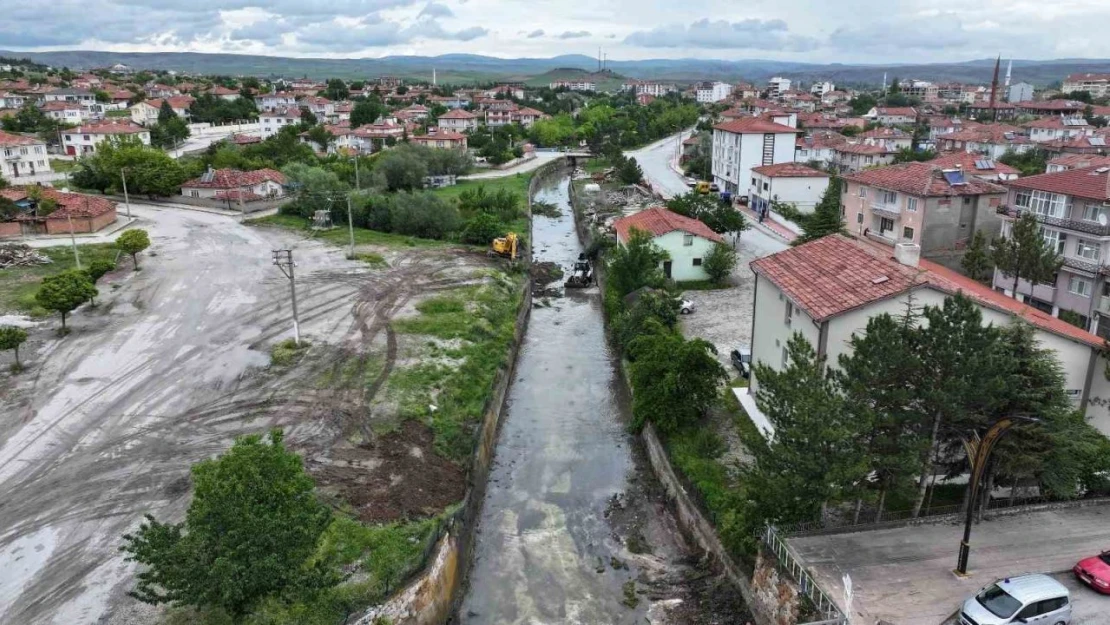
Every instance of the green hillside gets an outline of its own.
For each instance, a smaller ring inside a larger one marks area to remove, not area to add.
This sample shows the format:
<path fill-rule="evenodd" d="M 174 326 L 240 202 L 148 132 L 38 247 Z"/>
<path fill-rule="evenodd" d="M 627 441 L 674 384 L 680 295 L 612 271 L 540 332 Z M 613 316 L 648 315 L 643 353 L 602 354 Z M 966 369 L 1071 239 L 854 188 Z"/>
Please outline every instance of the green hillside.
<path fill-rule="evenodd" d="M 524 80 L 525 85 L 532 87 L 546 86 L 555 81 L 584 81 L 596 83 L 600 91 L 613 91 L 619 89 L 621 85 L 629 79 L 610 70 L 594 72 L 577 68 L 557 68 Z"/>

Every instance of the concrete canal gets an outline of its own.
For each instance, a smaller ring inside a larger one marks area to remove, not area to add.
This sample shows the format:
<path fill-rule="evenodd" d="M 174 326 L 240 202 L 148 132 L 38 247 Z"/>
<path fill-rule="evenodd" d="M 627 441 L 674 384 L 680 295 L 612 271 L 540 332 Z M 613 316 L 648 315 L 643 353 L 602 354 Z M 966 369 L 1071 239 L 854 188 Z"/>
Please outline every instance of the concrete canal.
<path fill-rule="evenodd" d="M 745 611 L 737 594 L 720 577 L 700 566 L 678 530 L 636 438 L 627 431 L 629 400 L 618 379 L 618 363 L 605 338 L 600 291 L 596 288 L 569 290 L 563 298 L 537 298 L 517 364 L 476 536 L 468 590 L 455 621 L 469 625 L 516 624 L 699 623 L 742 623 Z M 536 262 L 555 262 L 567 271 L 581 250 L 569 201 L 569 177 L 560 173 L 543 182 L 534 199 L 558 206 L 560 217 L 535 216 L 533 224 L 533 257 Z"/>

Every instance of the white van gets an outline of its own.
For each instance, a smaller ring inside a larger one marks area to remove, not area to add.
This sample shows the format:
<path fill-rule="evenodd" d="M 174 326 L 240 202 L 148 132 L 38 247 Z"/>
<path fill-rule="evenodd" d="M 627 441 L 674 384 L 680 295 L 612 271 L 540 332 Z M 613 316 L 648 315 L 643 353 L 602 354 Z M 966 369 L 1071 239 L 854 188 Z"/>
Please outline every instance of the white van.
<path fill-rule="evenodd" d="M 1071 607 L 1069 590 L 1057 581 L 1044 574 L 1032 574 L 1000 580 L 986 587 L 964 603 L 960 615 L 960 625 L 1000 625 L 1019 624 L 1042 625 L 1069 625 L 1071 621 Z"/>

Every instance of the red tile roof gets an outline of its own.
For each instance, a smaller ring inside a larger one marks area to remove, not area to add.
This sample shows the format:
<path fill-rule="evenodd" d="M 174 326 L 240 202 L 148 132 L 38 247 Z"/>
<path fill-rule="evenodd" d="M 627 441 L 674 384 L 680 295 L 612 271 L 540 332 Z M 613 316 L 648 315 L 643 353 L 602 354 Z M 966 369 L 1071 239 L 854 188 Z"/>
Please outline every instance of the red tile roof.
<path fill-rule="evenodd" d="M 149 130 L 131 122 L 103 122 L 83 125 L 66 132 L 69 134 L 135 134 L 149 132 Z"/>
<path fill-rule="evenodd" d="M 1017 169 L 1000 162 L 976 154 L 965 152 L 952 152 L 937 156 L 926 163 L 948 169 L 954 168 L 959 164 L 966 173 L 973 175 L 990 175 L 994 174 L 1015 175 L 1020 173 Z M 994 166 L 989 169 L 981 169 L 976 165 L 985 161 L 990 163 Z"/>
<path fill-rule="evenodd" d="M 416 141 L 418 142 L 444 140 L 451 141 L 462 141 L 467 139 L 467 135 L 447 130 L 437 129 L 429 129 L 428 135 L 410 136 L 410 141 Z"/>
<path fill-rule="evenodd" d="M 715 125 L 713 129 L 736 133 L 796 133 L 801 132 L 795 128 L 758 118 L 742 118 L 734 120 L 720 123 Z"/>
<path fill-rule="evenodd" d="M 661 207 L 654 207 L 615 221 L 613 225 L 619 239 L 626 242 L 629 238 L 632 229 L 644 231 L 653 236 L 661 236 L 674 231 L 680 231 L 695 235 L 716 242 L 723 242 L 723 238 L 712 230 L 701 221 L 680 215 Z"/>
<path fill-rule="evenodd" d="M 115 209 L 116 203 L 102 197 L 60 191 L 49 187 L 39 187 L 43 199 L 53 199 L 57 205 L 56 210 L 49 215 L 46 219 L 59 219 L 96 217 Z M 29 198 L 28 187 L 10 187 L 0 190 L 0 196 L 16 202 Z"/>
<path fill-rule="evenodd" d="M 29 145 L 44 144 L 45 142 L 38 139 L 18 134 L 10 133 L 0 130 L 0 147 L 5 146 L 22 146 Z"/>
<path fill-rule="evenodd" d="M 1063 154 L 1048 161 L 1048 165 L 1056 165 L 1071 169 L 1094 167 L 1110 166 L 1110 156 L 1105 156 L 1085 154 Z"/>
<path fill-rule="evenodd" d="M 833 146 L 834 151 L 853 154 L 874 155 L 893 154 L 897 150 L 890 149 L 884 145 L 857 144 L 855 143 L 847 143 L 840 145 Z"/>
<path fill-rule="evenodd" d="M 1096 166 L 1051 173 L 1041 174 L 1008 181 L 1005 185 L 1016 188 L 1046 191 L 1101 201 L 1110 201 L 1110 166 Z"/>
<path fill-rule="evenodd" d="M 167 101 L 170 105 L 172 109 L 178 109 L 187 110 L 195 101 L 194 97 L 187 95 L 179 95 L 161 99 L 156 99 L 146 100 L 145 103 L 157 109 L 160 109 L 163 101 Z"/>
<path fill-rule="evenodd" d="M 1068 76 L 1065 81 L 1069 82 L 1092 81 L 1110 81 L 1110 74 L 1106 73 L 1076 73 Z"/>
<path fill-rule="evenodd" d="M 818 323 L 856 309 L 919 288 L 931 288 L 947 295 L 962 293 L 983 306 L 1018 317 L 1041 329 L 1096 348 L 1101 348 L 1104 340 L 1092 334 L 997 292 L 986 286 L 930 261 L 922 259 L 917 267 L 902 265 L 890 257 L 890 248 L 841 235 L 832 235 L 753 261 L 750 265 L 753 272 L 769 280 Z"/>
<path fill-rule="evenodd" d="M 969 175 L 964 176 L 967 183 L 952 185 L 941 175 L 942 169 L 931 163 L 913 162 L 870 169 L 844 176 L 845 180 L 879 188 L 902 192 L 921 197 L 978 195 L 985 194 L 1000 194 L 1005 192 L 1004 188 Z"/>
<path fill-rule="evenodd" d="M 1028 110 L 1047 110 L 1057 112 L 1062 112 L 1081 111 L 1085 109 L 1087 103 L 1069 100 L 1050 100 L 1039 102 L 1021 102 L 1016 104 L 1017 108 Z"/>
<path fill-rule="evenodd" d="M 818 170 L 801 163 L 791 162 L 756 167 L 752 168 L 752 171 L 770 178 L 811 177 L 821 177 L 828 178 L 829 174 L 823 171 Z"/>
<path fill-rule="evenodd" d="M 439 116 L 439 119 L 477 119 L 476 115 L 468 111 L 461 109 L 454 109 Z"/>
<path fill-rule="evenodd" d="M 1079 130 L 1084 127 L 1088 126 L 1086 120 L 1081 118 L 1076 118 L 1076 123 L 1068 124 L 1064 124 L 1064 117 L 1057 115 L 1040 118 L 1023 124 L 1024 128 L 1052 129 L 1072 129 Z"/>
<path fill-rule="evenodd" d="M 916 117 L 918 113 L 916 109 L 912 107 L 877 107 L 877 114 L 881 116 L 893 116 Z"/>
<path fill-rule="evenodd" d="M 285 185 L 286 179 L 282 173 L 272 169 L 263 169 L 245 172 L 233 169 L 220 169 L 211 171 L 211 180 L 205 181 L 203 177 L 182 183 L 182 188 L 201 188 L 234 189 L 257 185 L 267 181 L 271 181 Z"/>

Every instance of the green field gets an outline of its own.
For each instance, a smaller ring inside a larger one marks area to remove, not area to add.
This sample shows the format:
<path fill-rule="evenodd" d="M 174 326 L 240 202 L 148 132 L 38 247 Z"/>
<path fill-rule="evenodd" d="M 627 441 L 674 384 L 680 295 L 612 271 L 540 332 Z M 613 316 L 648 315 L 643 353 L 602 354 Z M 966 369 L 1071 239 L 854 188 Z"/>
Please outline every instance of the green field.
<path fill-rule="evenodd" d="M 75 268 L 72 246 L 57 246 L 37 250 L 50 258 L 55 262 L 45 265 L 0 269 L 0 312 L 23 313 L 39 316 L 45 316 L 50 314 L 36 303 L 35 296 L 41 282 L 45 277 Z M 83 268 L 95 260 L 115 261 L 118 251 L 111 243 L 79 245 L 78 249 Z"/>
<path fill-rule="evenodd" d="M 349 244 L 350 236 L 348 227 L 344 224 L 328 230 L 313 230 L 308 220 L 296 216 L 276 214 L 269 216 L 243 221 L 249 225 L 279 227 L 299 232 L 307 236 L 320 239 L 343 247 Z M 432 247 L 450 245 L 446 242 L 387 233 L 361 228 L 354 228 L 355 245 L 375 245 L 391 247 Z"/>
<path fill-rule="evenodd" d="M 447 199 L 457 199 L 460 194 L 467 190 L 485 186 L 487 192 L 492 192 L 504 189 L 514 192 L 526 199 L 532 173 L 521 173 L 510 176 L 477 180 L 461 180 L 456 185 L 432 190 L 431 192 L 440 197 Z"/>

